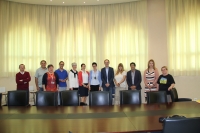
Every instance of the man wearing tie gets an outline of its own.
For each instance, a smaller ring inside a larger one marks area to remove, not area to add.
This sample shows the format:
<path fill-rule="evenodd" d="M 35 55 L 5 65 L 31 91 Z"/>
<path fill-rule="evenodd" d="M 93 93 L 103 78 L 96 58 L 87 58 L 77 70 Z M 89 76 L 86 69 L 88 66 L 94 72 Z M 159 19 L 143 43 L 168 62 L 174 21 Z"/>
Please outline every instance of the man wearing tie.
<path fill-rule="evenodd" d="M 113 83 L 114 75 L 114 71 L 112 67 L 109 67 L 109 63 L 110 63 L 108 59 L 104 60 L 105 67 L 101 69 L 101 73 L 102 85 L 103 91 L 108 91 L 110 96 L 110 105 L 112 105 L 112 91 L 114 88 L 114 81 Z"/>
<path fill-rule="evenodd" d="M 141 82 L 141 72 L 139 70 L 135 69 L 136 64 L 134 62 L 130 63 L 131 70 L 127 72 L 127 80 L 126 78 L 128 86 L 128 90 L 141 90 L 142 89 L 140 84 Z"/>

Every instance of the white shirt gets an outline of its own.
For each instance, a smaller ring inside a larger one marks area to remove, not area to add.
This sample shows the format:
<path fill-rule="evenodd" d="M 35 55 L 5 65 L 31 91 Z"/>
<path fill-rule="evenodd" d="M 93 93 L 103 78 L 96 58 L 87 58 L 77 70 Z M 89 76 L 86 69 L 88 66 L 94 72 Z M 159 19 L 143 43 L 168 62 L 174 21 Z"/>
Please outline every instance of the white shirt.
<path fill-rule="evenodd" d="M 94 71 L 93 69 L 92 73 L 91 77 L 92 75 L 91 84 L 92 85 L 100 85 L 98 77 L 98 71 L 99 73 L 98 69 L 95 73 Z M 90 74 L 91 74 L 91 73 L 90 72 Z"/>
<path fill-rule="evenodd" d="M 85 71 L 86 72 L 82 71 L 83 84 L 84 83 L 88 83 L 89 82 L 88 79 L 89 81 L 89 76 L 87 72 Z"/>
<path fill-rule="evenodd" d="M 75 78 L 74 76 L 74 72 L 73 74 L 70 70 L 69 73 L 69 77 L 68 75 L 69 84 L 69 88 L 78 88 L 79 87 L 78 78 L 78 73 Z"/>
<path fill-rule="evenodd" d="M 20 72 L 22 75 L 26 72 L 21 72 L 20 70 Z"/>
<path fill-rule="evenodd" d="M 118 74 L 119 75 L 115 75 L 115 79 L 117 83 L 121 82 L 121 80 L 122 80 L 124 76 L 126 76 L 127 73 L 124 71 L 123 72 Z M 127 86 L 126 79 L 124 82 L 120 84 L 120 87 L 126 87 Z M 116 85 L 116 87 L 117 87 L 117 86 Z"/>

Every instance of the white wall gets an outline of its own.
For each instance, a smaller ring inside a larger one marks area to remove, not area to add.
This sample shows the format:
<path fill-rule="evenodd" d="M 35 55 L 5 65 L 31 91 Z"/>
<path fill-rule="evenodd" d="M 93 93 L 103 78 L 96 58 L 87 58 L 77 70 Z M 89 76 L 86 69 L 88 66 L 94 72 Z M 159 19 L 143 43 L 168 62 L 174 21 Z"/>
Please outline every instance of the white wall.
<path fill-rule="evenodd" d="M 163 0 L 148 0 L 148 31 L 149 35 L 148 39 L 149 45 L 148 49 L 149 51 L 149 59 L 153 59 L 156 61 L 156 65 L 159 70 L 164 65 L 168 65 L 167 62 L 168 58 L 167 47 L 167 36 L 165 7 L 165 1 Z M 200 99 L 200 76 L 178 76 L 174 77 L 176 84 L 176 88 L 178 89 L 179 97 L 183 97 L 196 98 Z M 8 90 L 16 90 L 15 79 L 14 77 L 12 78 L 0 78 L 0 86 L 4 86 Z M 34 77 L 33 76 L 30 85 L 33 85 L 35 88 L 34 81 Z M 143 82 L 142 83 L 142 87 L 144 87 Z M 144 103 L 144 99 L 143 97 L 143 101 Z M 143 72 L 143 70 L 140 71 Z"/>

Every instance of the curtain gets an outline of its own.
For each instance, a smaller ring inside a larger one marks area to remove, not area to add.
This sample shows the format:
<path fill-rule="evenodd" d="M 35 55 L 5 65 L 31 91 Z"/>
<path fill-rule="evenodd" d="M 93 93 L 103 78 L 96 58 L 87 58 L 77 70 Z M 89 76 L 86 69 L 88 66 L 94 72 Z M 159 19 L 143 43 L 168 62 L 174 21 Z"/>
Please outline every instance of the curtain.
<path fill-rule="evenodd" d="M 178 76 L 183 75 L 199 75 L 200 73 L 200 1 L 198 0 L 166 0 L 166 12 L 167 16 L 168 36 L 168 44 L 169 64 L 170 72 L 173 74 Z"/>
<path fill-rule="evenodd" d="M 21 63 L 25 64 L 27 70 L 33 75 L 36 69 L 40 67 L 40 61 L 44 59 L 49 64 L 53 64 L 57 70 L 59 61 L 65 61 L 65 69 L 70 70 L 72 62 L 77 62 L 79 71 L 81 67 L 81 63 L 85 63 L 88 70 L 92 69 L 91 64 L 96 61 L 100 70 L 104 65 L 104 59 L 110 59 L 110 66 L 116 70 L 118 64 L 123 63 L 126 70 L 130 69 L 129 62 L 135 62 L 139 70 L 145 70 L 148 52 L 147 37 L 147 1 L 145 0 L 127 3 L 106 5 L 90 6 L 54 6 L 34 5 L 17 3 L 5 1 L 0 1 L 0 57 L 1 61 L 0 70 L 0 77 L 7 77 L 14 76 L 17 71 L 18 73 L 18 67 Z"/>

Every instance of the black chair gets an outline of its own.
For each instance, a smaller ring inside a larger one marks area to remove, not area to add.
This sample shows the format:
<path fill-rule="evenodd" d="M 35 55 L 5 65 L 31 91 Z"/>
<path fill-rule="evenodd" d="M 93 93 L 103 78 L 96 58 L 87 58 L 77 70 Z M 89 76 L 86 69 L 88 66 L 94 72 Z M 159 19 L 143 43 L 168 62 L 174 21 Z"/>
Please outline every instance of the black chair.
<path fill-rule="evenodd" d="M 120 91 L 120 105 L 127 104 L 141 104 L 141 91 L 139 90 L 122 90 L 124 91 Z"/>
<path fill-rule="evenodd" d="M 38 91 L 36 94 L 36 106 L 57 106 L 57 100 L 58 92 L 43 91 Z"/>
<path fill-rule="evenodd" d="M 172 102 L 181 102 L 192 101 L 192 99 L 188 98 L 178 98 L 178 94 L 176 88 L 174 88 L 170 90 L 170 94 L 171 96 Z"/>
<path fill-rule="evenodd" d="M 167 96 L 165 91 L 158 91 L 156 92 L 149 92 L 145 93 L 147 94 L 147 104 L 156 103 L 167 103 Z"/>
<path fill-rule="evenodd" d="M 166 118 L 168 119 L 164 120 L 163 127 L 163 133 L 200 133 L 200 125 L 199 127 L 200 121 L 200 117 L 196 117 L 198 118 Z"/>
<path fill-rule="evenodd" d="M 110 105 L 109 102 L 110 104 L 109 97 L 109 92 L 105 91 L 93 91 L 95 92 L 90 92 L 89 97 L 89 105 L 92 106 L 97 106 Z"/>
<path fill-rule="evenodd" d="M 79 95 L 77 90 L 72 90 L 74 91 L 61 91 L 60 94 L 60 102 L 62 106 L 79 106 Z"/>
<path fill-rule="evenodd" d="M 2 104 L 2 93 L 0 93 L 0 107 Z"/>
<path fill-rule="evenodd" d="M 7 105 L 10 106 L 28 106 L 29 104 L 29 91 L 18 90 L 16 91 L 8 91 L 7 96 Z"/>

